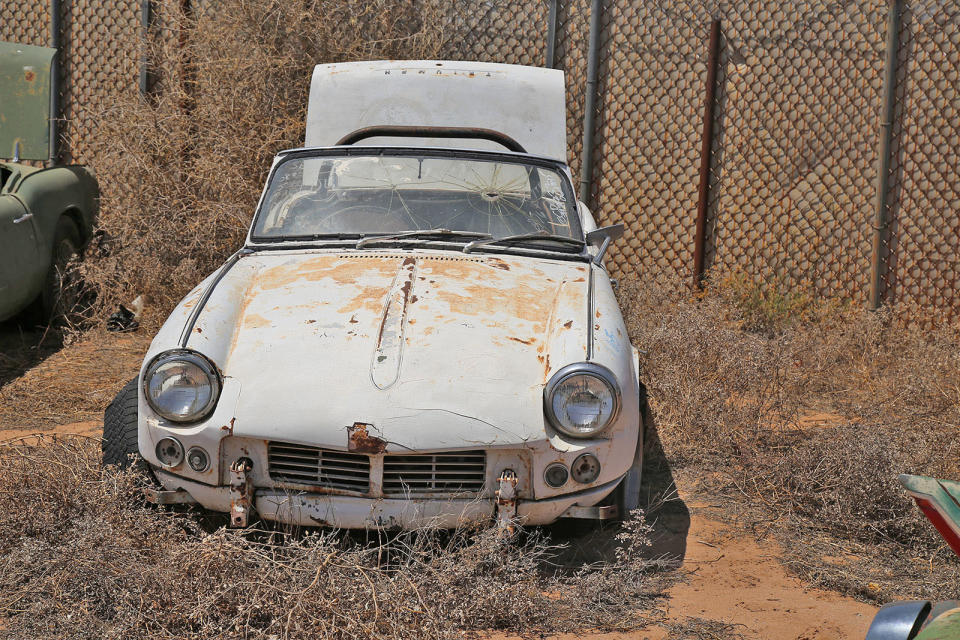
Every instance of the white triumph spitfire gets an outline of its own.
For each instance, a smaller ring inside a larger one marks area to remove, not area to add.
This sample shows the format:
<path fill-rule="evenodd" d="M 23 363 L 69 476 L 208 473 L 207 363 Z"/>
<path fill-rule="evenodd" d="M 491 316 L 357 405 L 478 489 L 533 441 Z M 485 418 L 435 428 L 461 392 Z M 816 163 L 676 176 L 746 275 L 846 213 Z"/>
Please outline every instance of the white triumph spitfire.
<path fill-rule="evenodd" d="M 564 83 L 561 71 L 500 64 L 424 61 L 380 61 L 316 66 L 312 80 L 305 147 L 280 153 L 273 164 L 244 246 L 181 301 L 152 342 L 138 377 L 125 387 L 106 411 L 103 448 L 105 464 L 127 464 L 138 453 L 159 484 L 146 492 L 154 503 L 191 503 L 231 515 L 232 526 L 246 526 L 253 517 L 294 525 L 366 528 L 452 527 L 484 521 L 538 525 L 564 518 L 614 519 L 637 505 L 643 446 L 637 352 L 631 345 L 602 257 L 623 226 L 600 228 L 576 197 L 566 158 Z"/>

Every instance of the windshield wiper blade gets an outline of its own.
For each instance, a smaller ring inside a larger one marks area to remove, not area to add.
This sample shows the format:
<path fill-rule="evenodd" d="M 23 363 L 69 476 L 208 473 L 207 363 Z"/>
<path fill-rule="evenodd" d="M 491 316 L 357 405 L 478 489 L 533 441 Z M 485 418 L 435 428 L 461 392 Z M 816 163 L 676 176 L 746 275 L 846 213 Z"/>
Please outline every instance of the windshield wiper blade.
<path fill-rule="evenodd" d="M 563 236 L 553 235 L 545 231 L 535 233 L 521 234 L 496 238 L 489 238 L 476 240 L 469 243 L 463 249 L 463 253 L 470 253 L 479 248 L 487 245 L 494 244 L 518 242 L 530 240 L 546 240 L 570 243 L 582 245 L 582 241 L 576 239 Z"/>
<path fill-rule="evenodd" d="M 278 243 L 296 241 L 317 241 L 326 240 L 335 241 L 352 240 L 362 236 L 361 234 L 353 233 L 318 233 L 314 234 L 305 234 L 268 236 L 252 236 L 253 242 L 268 243 Z"/>
<path fill-rule="evenodd" d="M 434 235 L 477 238 L 492 238 L 491 234 L 480 232 L 456 231 L 442 228 L 424 229 L 388 234 L 363 237 L 356 243 L 355 248 L 360 249 L 372 243 L 376 242 L 407 238 L 411 238 L 419 236 L 429 236 Z"/>

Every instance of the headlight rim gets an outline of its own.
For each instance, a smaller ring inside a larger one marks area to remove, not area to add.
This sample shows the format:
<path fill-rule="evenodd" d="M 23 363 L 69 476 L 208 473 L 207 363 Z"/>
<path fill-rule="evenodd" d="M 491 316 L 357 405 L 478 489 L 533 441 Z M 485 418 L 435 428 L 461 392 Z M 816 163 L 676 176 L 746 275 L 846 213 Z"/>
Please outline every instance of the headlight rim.
<path fill-rule="evenodd" d="M 195 350 L 183 348 L 176 348 L 167 350 L 159 353 L 152 358 L 144 369 L 141 378 L 140 387 L 146 402 L 152 411 L 165 420 L 177 426 L 184 426 L 199 422 L 209 417 L 217 407 L 223 386 L 223 380 L 218 368 L 207 356 Z M 210 401 L 203 411 L 186 419 L 169 415 L 155 406 L 151 399 L 149 391 L 149 383 L 152 376 L 160 366 L 178 360 L 185 360 L 201 368 L 214 386 Z"/>
<path fill-rule="evenodd" d="M 616 377 L 610 369 L 597 363 L 588 361 L 569 364 L 558 370 L 550 379 L 544 389 L 543 401 L 545 414 L 550 425 L 563 435 L 579 439 L 588 439 L 593 438 L 605 431 L 617 421 L 622 405 L 622 392 Z M 563 382 L 574 375 L 590 375 L 600 380 L 610 389 L 613 398 L 614 406 L 609 419 L 604 426 L 588 434 L 568 431 L 553 411 L 553 394 Z"/>

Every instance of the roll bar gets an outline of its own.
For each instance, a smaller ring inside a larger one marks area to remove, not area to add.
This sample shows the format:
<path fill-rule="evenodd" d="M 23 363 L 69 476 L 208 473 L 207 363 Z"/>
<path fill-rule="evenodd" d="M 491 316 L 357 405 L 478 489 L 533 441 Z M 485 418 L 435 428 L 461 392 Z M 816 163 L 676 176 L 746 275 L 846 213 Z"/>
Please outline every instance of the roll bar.
<path fill-rule="evenodd" d="M 514 152 L 526 153 L 524 147 L 511 137 L 493 129 L 470 127 L 405 126 L 391 125 L 379 125 L 366 127 L 356 130 L 340 139 L 335 145 L 352 145 L 362 140 L 375 137 L 449 138 L 472 139 L 481 139 L 495 142 Z"/>

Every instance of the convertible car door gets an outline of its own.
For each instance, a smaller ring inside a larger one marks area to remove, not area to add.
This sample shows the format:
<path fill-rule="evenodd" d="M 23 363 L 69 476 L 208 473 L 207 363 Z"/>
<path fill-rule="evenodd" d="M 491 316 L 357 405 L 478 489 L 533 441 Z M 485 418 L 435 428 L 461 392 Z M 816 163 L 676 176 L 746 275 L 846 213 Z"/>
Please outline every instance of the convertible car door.
<path fill-rule="evenodd" d="M 0 321 L 17 313 L 39 293 L 36 275 L 41 260 L 36 233 L 34 220 L 21 201 L 12 194 L 1 194 L 0 199 Z"/>

